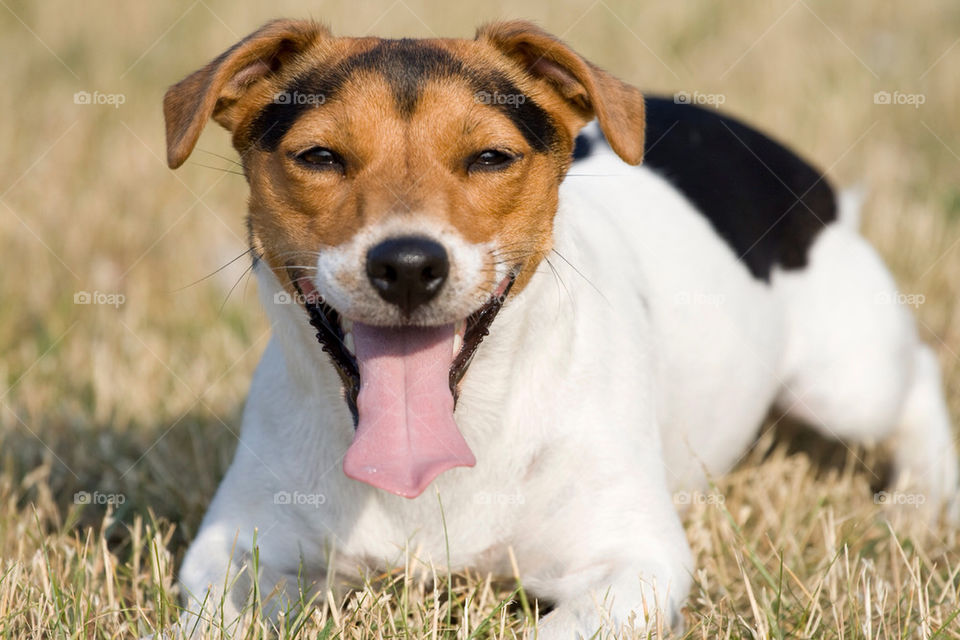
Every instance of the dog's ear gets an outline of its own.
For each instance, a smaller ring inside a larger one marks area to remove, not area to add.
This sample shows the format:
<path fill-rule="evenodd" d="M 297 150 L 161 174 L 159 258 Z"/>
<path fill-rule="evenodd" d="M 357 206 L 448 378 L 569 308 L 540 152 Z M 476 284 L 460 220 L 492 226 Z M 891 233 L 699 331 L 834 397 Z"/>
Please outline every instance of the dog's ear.
<path fill-rule="evenodd" d="M 581 126 L 595 116 L 611 147 L 622 159 L 631 164 L 639 164 L 642 160 L 644 145 L 644 101 L 641 92 L 586 61 L 565 44 L 530 22 L 520 20 L 488 24 L 477 31 L 477 39 L 487 41 L 508 57 L 519 63 L 527 73 L 547 81 L 570 105 Z"/>
<path fill-rule="evenodd" d="M 166 131 L 168 165 L 172 168 L 178 168 L 191 153 L 207 121 L 212 117 L 228 130 L 233 131 L 238 115 L 231 108 L 249 89 L 308 48 L 319 38 L 329 37 L 329 31 L 324 27 L 311 21 L 277 20 L 266 24 L 230 48 L 204 67 L 168 89 L 163 102 Z"/>

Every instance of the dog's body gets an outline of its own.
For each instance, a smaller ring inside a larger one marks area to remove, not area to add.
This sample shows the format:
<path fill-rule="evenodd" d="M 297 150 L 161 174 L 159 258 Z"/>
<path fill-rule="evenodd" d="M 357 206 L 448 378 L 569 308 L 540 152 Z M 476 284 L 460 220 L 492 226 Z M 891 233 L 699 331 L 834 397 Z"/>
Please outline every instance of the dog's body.
<path fill-rule="evenodd" d="M 224 575 L 237 576 L 257 544 L 261 594 L 281 583 L 294 603 L 298 585 L 324 585 L 330 564 L 349 578 L 359 568 L 403 567 L 405 551 L 439 567 L 512 575 L 509 550 L 513 549 L 524 587 L 557 606 L 541 623 L 541 637 L 591 636 L 606 617 L 617 627 L 634 616 L 640 629 L 659 611 L 675 622 L 691 584 L 692 561 L 672 493 L 703 488 L 707 474 L 720 474 L 737 462 L 773 405 L 831 435 L 860 443 L 895 437 L 897 473 L 935 498 L 952 498 L 958 478 L 949 425 L 934 356 L 918 342 L 910 315 L 895 300 L 895 285 L 878 257 L 855 230 L 856 204 L 835 195 L 813 170 L 787 151 L 735 122 L 654 99 L 647 102 L 647 165 L 632 168 L 617 157 L 631 154 L 608 121 L 587 126 L 577 146 L 578 158 L 561 184 L 551 232 L 552 259 L 533 265 L 510 295 L 457 388 L 456 426 L 475 457 L 475 466 L 428 474 L 427 480 L 352 480 L 340 468 L 364 432 L 364 385 L 359 394 L 360 436 L 350 426 L 358 405 L 344 401 L 345 376 L 320 347 L 301 304 L 282 304 L 292 289 L 268 260 L 258 260 L 254 270 L 275 332 L 253 381 L 244 417 L 241 444 L 180 573 L 193 609 L 221 602 L 226 619 L 241 612 L 250 592 L 246 576 L 223 595 Z M 401 232 L 441 238 L 454 258 L 468 256 L 471 243 L 434 218 L 397 214 L 366 227 L 318 258 L 315 283 L 330 306 L 351 314 L 352 299 L 324 276 L 350 262 L 351 246 L 362 239 L 364 249 Z M 753 149 L 760 175 L 738 178 L 744 149 Z M 729 211 L 731 197 L 752 209 L 747 225 Z M 683 145 L 709 159 L 688 167 Z M 716 140 L 725 137 L 729 155 L 717 155 Z M 364 452 L 386 465 L 391 454 Z M 786 211 L 776 205 L 786 192 L 791 196 Z M 448 287 L 466 286 L 451 275 Z"/>

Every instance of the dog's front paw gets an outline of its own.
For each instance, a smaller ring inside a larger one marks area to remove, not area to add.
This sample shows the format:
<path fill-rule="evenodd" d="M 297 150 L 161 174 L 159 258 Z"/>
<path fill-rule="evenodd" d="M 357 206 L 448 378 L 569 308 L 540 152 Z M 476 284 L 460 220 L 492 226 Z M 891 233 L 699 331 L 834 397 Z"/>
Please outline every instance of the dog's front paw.
<path fill-rule="evenodd" d="M 556 608 L 541 619 L 537 626 L 537 640 L 568 640 L 602 638 L 624 639 L 658 637 L 667 629 L 680 629 L 682 622 L 680 614 L 680 601 L 675 597 L 635 578 L 626 577 L 603 588 L 596 588 L 575 598 L 558 602 Z"/>
<path fill-rule="evenodd" d="M 537 625 L 537 640 L 588 640 L 606 638 L 627 640 L 635 638 L 647 638 L 659 631 L 670 628 L 670 624 L 662 623 L 655 617 L 647 620 L 641 610 L 620 612 L 598 606 L 592 611 L 561 607 L 547 614 Z"/>
<path fill-rule="evenodd" d="M 893 481 L 887 489 L 874 495 L 875 502 L 890 510 L 906 512 L 910 518 L 918 517 L 933 523 L 943 516 L 951 525 L 960 522 L 960 493 L 958 489 L 958 469 L 955 451 L 951 443 L 933 447 L 922 442 L 902 446 L 896 456 Z"/>
<path fill-rule="evenodd" d="M 584 635 L 582 631 L 578 630 L 578 622 L 563 613 L 564 612 L 552 611 L 537 623 L 535 639 L 540 640 L 569 640 L 587 637 L 591 637 L 592 633 Z"/>

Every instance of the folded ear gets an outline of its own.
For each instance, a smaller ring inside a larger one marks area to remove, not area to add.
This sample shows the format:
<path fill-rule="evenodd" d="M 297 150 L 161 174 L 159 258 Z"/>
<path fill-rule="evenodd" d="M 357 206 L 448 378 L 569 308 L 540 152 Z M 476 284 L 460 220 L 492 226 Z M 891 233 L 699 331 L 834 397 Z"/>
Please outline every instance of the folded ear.
<path fill-rule="evenodd" d="M 237 115 L 230 107 L 257 83 L 303 52 L 319 38 L 330 36 L 325 27 L 311 21 L 277 20 L 268 23 L 233 46 L 204 67 L 168 89 L 163 102 L 166 131 L 168 164 L 172 168 L 178 168 L 191 153 L 207 121 L 212 117 L 231 132 L 236 126 Z"/>
<path fill-rule="evenodd" d="M 638 164 L 642 161 L 644 138 L 644 100 L 640 91 L 628 85 L 583 59 L 565 44 L 528 21 L 507 21 L 486 25 L 477 32 L 477 39 L 486 40 L 508 57 L 519 63 L 527 73 L 547 81 L 567 102 L 582 121 L 581 126 L 594 117 L 598 119 L 601 128 L 612 148 L 622 159 L 631 164 Z"/>

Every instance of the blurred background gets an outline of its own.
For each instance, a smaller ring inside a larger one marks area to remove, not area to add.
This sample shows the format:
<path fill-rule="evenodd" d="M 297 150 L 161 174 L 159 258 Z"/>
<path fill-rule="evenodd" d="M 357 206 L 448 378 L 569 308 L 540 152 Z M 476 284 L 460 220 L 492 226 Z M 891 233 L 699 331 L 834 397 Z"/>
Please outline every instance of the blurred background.
<path fill-rule="evenodd" d="M 232 455 L 249 378 L 270 333 L 247 272 L 244 217 L 247 190 L 225 132 L 211 122 L 191 159 L 175 173 L 166 168 L 161 101 L 166 88 L 272 17 L 310 17 L 327 22 L 337 35 L 472 37 L 479 23 L 498 18 L 530 18 L 571 44 L 585 57 L 645 91 L 674 95 L 737 115 L 789 144 L 841 185 L 861 185 L 867 192 L 862 228 L 894 271 L 905 303 L 915 305 L 922 335 L 940 355 L 954 419 L 960 417 L 960 145 L 956 116 L 960 97 L 960 3 L 950 0 L 879 3 L 868 0 L 621 1 L 599 0 L 459 3 L 407 0 L 242 3 L 221 1 L 134 3 L 124 0 L 0 2 L 0 255 L 0 505 L 0 574 L 34 552 L 45 535 L 55 548 L 69 548 L 91 525 L 120 563 L 127 562 L 134 523 L 143 518 L 171 524 L 158 534 L 169 557 L 153 578 L 166 583 Z"/>

